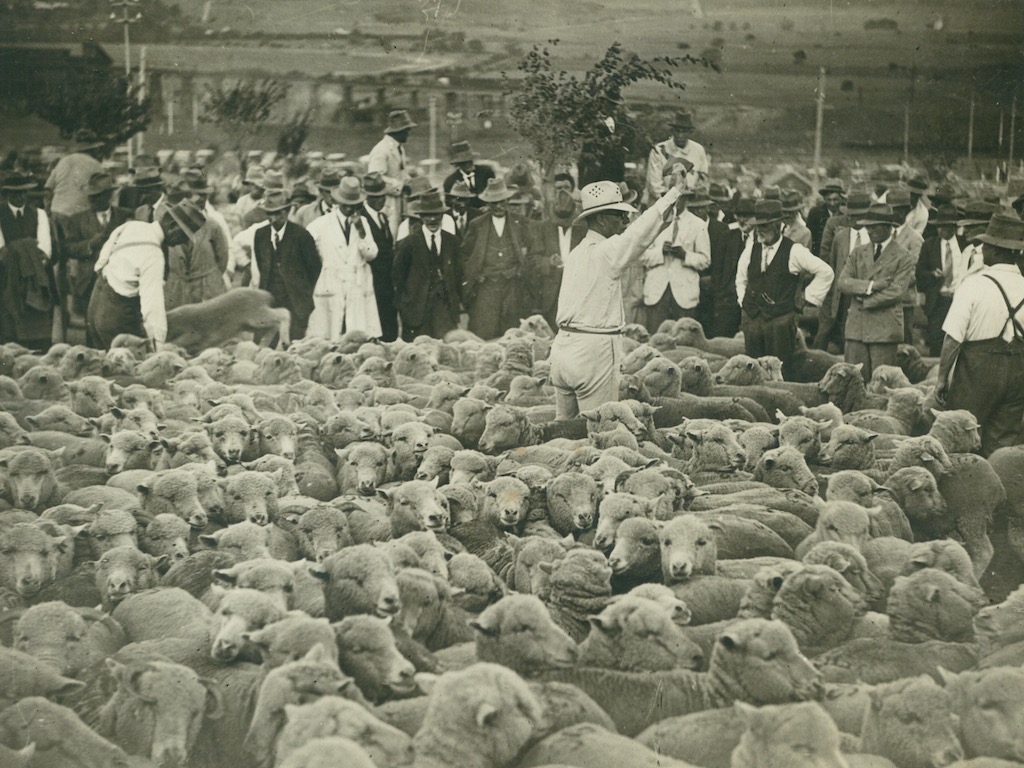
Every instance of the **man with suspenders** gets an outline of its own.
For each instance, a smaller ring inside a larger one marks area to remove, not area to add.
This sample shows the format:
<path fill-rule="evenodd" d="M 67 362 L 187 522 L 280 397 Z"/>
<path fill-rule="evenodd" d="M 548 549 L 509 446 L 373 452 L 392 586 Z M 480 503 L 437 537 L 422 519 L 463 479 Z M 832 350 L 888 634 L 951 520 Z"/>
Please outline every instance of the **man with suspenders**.
<path fill-rule="evenodd" d="M 967 409 L 976 416 L 981 426 L 982 454 L 987 456 L 999 448 L 1024 442 L 1022 423 L 1024 416 L 1024 278 L 1018 265 L 1024 248 L 1024 223 L 1012 214 L 993 215 L 985 233 L 975 238 L 983 244 L 984 269 L 966 278 L 956 290 L 943 326 L 945 336 L 941 355 L 936 396 L 948 409 Z"/>

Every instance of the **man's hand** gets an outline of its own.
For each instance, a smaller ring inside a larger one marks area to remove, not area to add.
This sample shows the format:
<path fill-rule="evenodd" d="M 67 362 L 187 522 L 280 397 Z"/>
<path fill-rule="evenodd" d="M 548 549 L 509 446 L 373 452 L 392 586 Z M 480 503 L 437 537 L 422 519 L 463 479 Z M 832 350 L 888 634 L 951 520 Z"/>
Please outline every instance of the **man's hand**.
<path fill-rule="evenodd" d="M 871 291 L 871 295 L 882 291 L 889 287 L 890 281 L 885 279 L 882 279 L 873 281 L 873 285 Z"/>
<path fill-rule="evenodd" d="M 683 260 L 685 257 L 686 253 L 682 246 L 675 245 L 665 242 L 663 245 L 662 252 L 664 257 L 674 257 Z"/>

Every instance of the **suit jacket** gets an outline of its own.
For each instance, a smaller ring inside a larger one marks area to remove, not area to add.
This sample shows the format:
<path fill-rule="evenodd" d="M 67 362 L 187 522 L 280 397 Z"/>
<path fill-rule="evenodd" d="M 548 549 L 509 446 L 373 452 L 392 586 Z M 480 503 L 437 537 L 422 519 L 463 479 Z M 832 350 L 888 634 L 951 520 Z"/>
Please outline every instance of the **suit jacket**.
<path fill-rule="evenodd" d="M 910 253 L 916 264 L 923 244 L 923 239 L 917 231 L 908 226 L 894 229 L 894 239 Z M 919 288 L 917 284 L 916 275 L 911 280 L 903 299 L 903 306 L 908 307 L 916 307 L 918 303 L 918 294 Z"/>
<path fill-rule="evenodd" d="M 377 256 L 370 264 L 375 289 L 379 300 L 381 296 L 392 296 L 393 280 L 392 276 L 395 244 L 390 229 L 390 220 L 387 227 L 379 227 L 376 220 L 364 211 L 362 217 L 367 230 L 376 243 L 378 251 Z"/>
<path fill-rule="evenodd" d="M 852 296 L 846 322 L 845 339 L 870 343 L 901 343 L 904 338 L 903 296 L 914 272 L 915 260 L 908 250 L 893 239 L 885 247 L 878 261 L 874 260 L 874 244 L 869 243 L 856 247 L 846 261 L 837 285 L 841 292 Z M 888 281 L 888 285 L 865 296 L 870 281 L 884 281 Z"/>
<path fill-rule="evenodd" d="M 942 270 L 942 240 L 938 236 L 925 240 L 922 244 L 916 266 L 915 274 L 918 289 L 925 295 L 925 312 L 930 315 L 940 296 L 944 280 L 940 277 L 934 277 L 933 270 Z M 982 266 L 979 252 L 977 261 L 971 258 L 966 274 Z M 957 235 L 957 241 L 962 253 L 968 246 L 966 239 Z"/>
<path fill-rule="evenodd" d="M 61 261 L 69 259 L 79 261 L 95 261 L 104 242 L 116 228 L 133 217 L 133 212 L 124 208 L 111 207 L 109 220 L 106 226 L 101 228 L 95 212 L 88 210 L 67 216 L 55 215 L 54 220 L 60 252 Z"/>
<path fill-rule="evenodd" d="M 487 185 L 487 181 L 496 175 L 490 166 L 474 164 L 474 183 L 470 191 L 477 195 L 484 191 Z M 443 183 L 443 188 L 447 197 L 455 183 L 463 178 L 461 171 L 456 168 L 452 173 L 447 176 Z M 477 197 L 467 200 L 467 205 L 471 208 L 481 208 L 485 204 Z"/>
<path fill-rule="evenodd" d="M 720 300 L 732 299 L 737 302 L 735 282 L 738 264 L 745 244 L 741 230 L 730 228 L 728 224 L 714 220 L 708 220 L 708 227 L 711 257 L 710 274 L 710 289 L 713 296 Z"/>
<path fill-rule="evenodd" d="M 254 234 L 253 255 L 253 284 L 264 290 L 269 290 L 272 268 L 275 259 L 279 264 L 288 300 L 287 307 L 301 323 L 305 323 L 313 309 L 313 290 L 321 271 L 321 262 L 314 240 L 306 229 L 292 222 L 287 222 L 281 240 L 275 254 L 271 241 L 271 226 L 260 227 Z"/>
<path fill-rule="evenodd" d="M 820 237 L 815 242 L 812 231 L 812 245 L 818 244 L 816 249 L 809 246 L 816 255 L 825 260 L 830 258 L 834 240 L 841 229 L 851 229 L 854 225 L 853 219 L 847 214 L 839 213 L 832 216 L 825 221 Z"/>
<path fill-rule="evenodd" d="M 320 207 L 322 200 L 317 200 L 300 207 L 292 214 L 291 220 L 303 227 L 307 227 L 314 220 L 324 214 Z"/>
<path fill-rule="evenodd" d="M 457 237 L 447 232 L 440 231 L 440 245 L 443 297 L 437 296 L 438 283 L 432 257 L 423 235 L 418 231 L 396 244 L 392 274 L 395 293 L 395 304 L 405 325 L 415 327 L 422 325 L 433 302 L 439 300 L 445 301 L 453 319 L 458 320 L 460 306 L 459 301 L 461 282 L 457 261 L 458 247 Z"/>
<path fill-rule="evenodd" d="M 699 273 L 710 266 L 710 242 L 706 223 L 689 211 L 683 211 L 674 222 L 660 232 L 641 256 L 639 261 L 645 268 L 643 292 L 644 303 L 649 306 L 656 304 L 665 293 L 666 287 L 670 287 L 672 296 L 678 306 L 689 309 L 698 305 L 700 292 Z M 681 246 L 685 253 L 683 259 L 665 256 L 662 249 L 665 244 Z"/>
<path fill-rule="evenodd" d="M 463 302 L 468 306 L 475 295 L 479 284 L 486 278 L 484 261 L 489 238 L 494 232 L 490 215 L 483 215 L 470 222 L 459 248 L 463 287 Z M 527 254 L 531 240 L 530 224 L 525 220 L 511 214 L 506 214 L 505 232 L 511 240 L 513 253 L 509 254 L 505 271 L 509 273 L 508 277 L 526 277 Z"/>
<path fill-rule="evenodd" d="M 531 223 L 532 236 L 529 248 L 527 288 L 535 309 L 552 322 L 556 310 L 563 269 L 552 260 L 554 256 L 561 256 L 560 249 L 559 229 L 557 223 L 549 219 Z M 587 230 L 584 222 L 578 222 L 570 228 L 570 249 L 575 247 L 582 239 Z"/>
<path fill-rule="evenodd" d="M 812 243 L 811 252 L 820 257 L 826 252 L 823 247 L 823 237 L 827 223 L 833 216 L 831 212 L 823 201 L 810 209 L 806 218 L 806 226 L 810 230 L 812 237 Z"/>
<path fill-rule="evenodd" d="M 850 254 L 850 236 L 851 230 L 848 226 L 838 227 L 831 244 L 829 254 L 822 254 L 821 258 L 829 264 L 837 276 L 842 274 Z M 826 317 L 834 319 L 839 316 L 839 310 L 842 298 L 842 292 L 839 288 L 838 278 L 833 284 L 822 306 Z"/>

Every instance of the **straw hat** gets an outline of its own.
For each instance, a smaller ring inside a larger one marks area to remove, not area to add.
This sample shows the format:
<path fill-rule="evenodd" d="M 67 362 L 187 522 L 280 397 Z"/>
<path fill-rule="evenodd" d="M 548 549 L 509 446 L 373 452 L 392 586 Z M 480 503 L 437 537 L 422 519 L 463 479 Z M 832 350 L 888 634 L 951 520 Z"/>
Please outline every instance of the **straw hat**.
<path fill-rule="evenodd" d="M 617 211 L 629 213 L 636 213 L 635 207 L 623 201 L 622 192 L 618 184 L 611 181 L 599 181 L 587 185 L 581 190 L 580 195 L 582 203 L 582 210 L 575 218 L 574 223 L 581 220 L 593 214 L 608 211 Z"/>
<path fill-rule="evenodd" d="M 470 199 L 477 197 L 469 188 L 465 181 L 460 180 L 455 182 L 448 194 L 449 197 L 457 198 Z"/>
<path fill-rule="evenodd" d="M 359 179 L 353 176 L 347 176 L 341 179 L 339 186 L 332 190 L 331 197 L 334 202 L 340 205 L 356 205 L 360 204 L 365 200 L 366 196 Z"/>
<path fill-rule="evenodd" d="M 510 199 L 515 195 L 514 191 L 508 188 L 504 179 L 494 178 L 489 179 L 485 190 L 479 194 L 479 199 L 484 202 L 489 203 L 498 202 Z"/>

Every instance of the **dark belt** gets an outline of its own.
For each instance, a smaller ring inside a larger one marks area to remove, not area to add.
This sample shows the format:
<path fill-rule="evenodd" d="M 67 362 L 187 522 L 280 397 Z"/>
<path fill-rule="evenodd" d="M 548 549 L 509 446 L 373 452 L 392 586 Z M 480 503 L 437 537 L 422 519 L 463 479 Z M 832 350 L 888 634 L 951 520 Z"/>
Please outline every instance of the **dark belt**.
<path fill-rule="evenodd" d="M 621 328 L 609 329 L 584 329 L 566 325 L 559 325 L 559 330 L 565 331 L 571 333 L 598 335 L 621 335 L 623 331 Z"/>
<path fill-rule="evenodd" d="M 1017 338 L 1007 341 L 1000 337 L 991 339 L 963 342 L 962 346 L 965 351 L 970 351 L 985 354 L 989 354 L 1009 356 L 1024 356 L 1024 340 Z"/>

